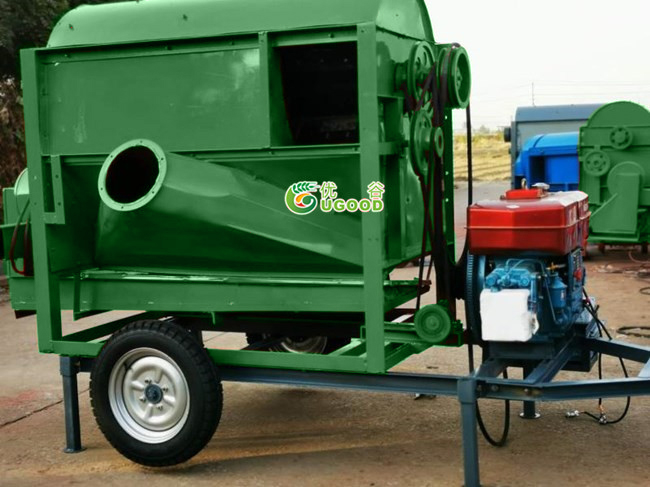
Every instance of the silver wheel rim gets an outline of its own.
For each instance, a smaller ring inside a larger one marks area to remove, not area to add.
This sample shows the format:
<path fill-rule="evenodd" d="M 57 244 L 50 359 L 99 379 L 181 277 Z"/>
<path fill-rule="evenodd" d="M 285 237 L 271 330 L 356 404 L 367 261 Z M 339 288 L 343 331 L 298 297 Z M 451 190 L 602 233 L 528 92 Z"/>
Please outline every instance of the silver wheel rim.
<path fill-rule="evenodd" d="M 156 444 L 170 440 L 179 433 L 187 421 L 190 408 L 190 401 L 188 384 L 180 368 L 173 359 L 159 350 L 148 348 L 137 348 L 123 355 L 115 364 L 110 374 L 108 395 L 110 407 L 115 418 L 124 431 L 134 438 L 145 443 Z"/>
<path fill-rule="evenodd" d="M 292 338 L 286 337 L 274 347 L 279 351 L 295 353 L 303 353 L 322 354 L 327 345 L 328 338 L 323 336 L 318 337 Z"/>

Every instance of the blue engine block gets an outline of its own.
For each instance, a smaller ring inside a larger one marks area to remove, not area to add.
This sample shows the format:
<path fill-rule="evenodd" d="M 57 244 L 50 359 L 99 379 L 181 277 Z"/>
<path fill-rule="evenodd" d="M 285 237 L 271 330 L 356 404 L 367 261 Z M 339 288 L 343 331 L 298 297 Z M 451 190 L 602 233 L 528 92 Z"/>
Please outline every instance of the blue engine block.
<path fill-rule="evenodd" d="M 528 305 L 531 312 L 536 315 L 539 325 L 539 330 L 533 340 L 566 335 L 566 329 L 575 324 L 583 312 L 583 292 L 586 276 L 581 250 L 578 249 L 564 257 L 532 256 L 494 258 L 492 271 L 486 276 L 484 285 L 494 293 L 506 289 L 528 289 L 530 293 Z"/>

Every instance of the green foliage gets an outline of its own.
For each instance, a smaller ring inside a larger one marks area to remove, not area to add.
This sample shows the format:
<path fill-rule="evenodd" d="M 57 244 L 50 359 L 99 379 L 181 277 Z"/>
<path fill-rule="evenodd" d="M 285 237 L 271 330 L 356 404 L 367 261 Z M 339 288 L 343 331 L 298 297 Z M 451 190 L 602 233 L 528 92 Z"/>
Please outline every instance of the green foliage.
<path fill-rule="evenodd" d="M 24 128 L 22 108 L 22 100 L 20 94 L 20 88 L 14 79 L 6 79 L 0 82 L 0 187 L 12 186 L 14 181 L 25 166 L 24 135 Z M 0 210 L 2 209 L 0 199 Z"/>
<path fill-rule="evenodd" d="M 19 70 L 18 54 L 20 49 L 45 45 L 52 27 L 65 12 L 82 4 L 108 3 L 107 0 L 0 0 L 0 79 L 17 77 Z"/>
<path fill-rule="evenodd" d="M 115 0 L 0 0 L 0 189 L 12 185 L 20 172 L 25 166 L 24 127 L 22 102 L 19 78 L 19 51 L 25 48 L 45 46 L 52 28 L 65 12 L 82 4 L 108 3 Z"/>
<path fill-rule="evenodd" d="M 55 22 L 68 8 L 68 0 L 0 0 L 0 78 L 16 77 L 18 70 L 18 54 L 19 50 L 26 47 L 41 46 L 45 44 L 51 28 Z"/>

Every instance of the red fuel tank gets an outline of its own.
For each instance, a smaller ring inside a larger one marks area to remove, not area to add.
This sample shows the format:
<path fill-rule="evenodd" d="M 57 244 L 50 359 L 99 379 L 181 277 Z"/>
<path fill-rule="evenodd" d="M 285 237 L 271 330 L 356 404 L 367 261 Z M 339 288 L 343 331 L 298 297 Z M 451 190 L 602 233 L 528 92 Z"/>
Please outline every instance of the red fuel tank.
<path fill-rule="evenodd" d="M 481 201 L 468 208 L 468 235 L 470 252 L 476 255 L 502 254 L 514 251 L 530 251 L 560 255 L 565 255 L 579 247 L 586 248 L 590 216 L 587 194 L 578 191 L 555 193 L 548 193 L 540 189 L 508 191 L 499 201 Z"/>

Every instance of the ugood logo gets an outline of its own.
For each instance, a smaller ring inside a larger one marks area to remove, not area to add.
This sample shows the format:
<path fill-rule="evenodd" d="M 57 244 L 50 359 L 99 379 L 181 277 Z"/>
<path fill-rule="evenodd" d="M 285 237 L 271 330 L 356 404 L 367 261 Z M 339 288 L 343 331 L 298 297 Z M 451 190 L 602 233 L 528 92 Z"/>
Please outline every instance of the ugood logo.
<path fill-rule="evenodd" d="M 385 192 L 385 186 L 380 182 L 373 182 L 367 186 L 368 198 L 358 200 L 353 198 L 349 199 L 338 198 L 336 183 L 330 181 L 326 181 L 319 185 L 315 182 L 299 182 L 290 186 L 285 195 L 285 202 L 288 209 L 298 215 L 306 215 L 313 212 L 319 205 L 322 212 L 328 213 L 333 211 L 338 213 L 347 212 L 353 213 L 359 211 L 364 213 L 371 212 L 381 212 L 384 208 L 383 196 Z M 320 206 L 316 195 L 320 191 Z"/>
<path fill-rule="evenodd" d="M 288 209 L 292 212 L 298 215 L 306 215 L 314 211 L 318 206 L 318 199 L 313 194 L 318 190 L 319 186 L 316 182 L 299 182 L 290 186 L 285 194 L 285 202 Z"/>

